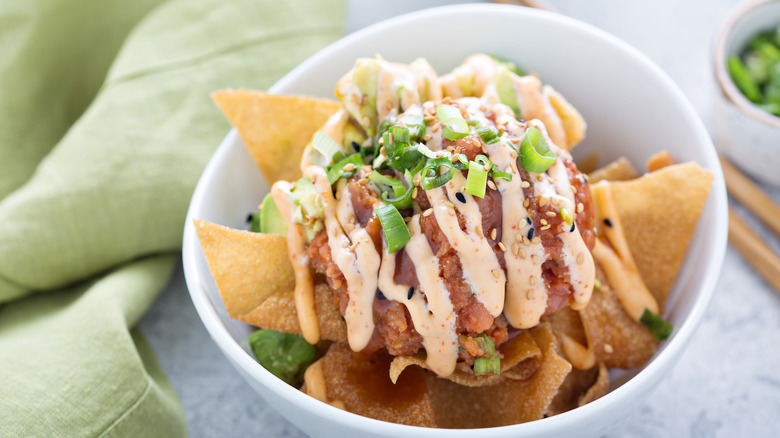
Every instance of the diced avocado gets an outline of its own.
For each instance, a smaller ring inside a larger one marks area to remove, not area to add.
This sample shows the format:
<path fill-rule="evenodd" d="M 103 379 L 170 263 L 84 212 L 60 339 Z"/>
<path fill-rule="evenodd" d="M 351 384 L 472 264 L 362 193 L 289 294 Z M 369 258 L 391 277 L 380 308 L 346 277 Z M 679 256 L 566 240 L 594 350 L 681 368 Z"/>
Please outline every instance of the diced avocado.
<path fill-rule="evenodd" d="M 474 96 L 474 86 L 475 78 L 473 73 L 469 67 L 465 66 L 460 66 L 455 68 L 452 72 L 456 79 L 459 87 L 464 96 Z"/>
<path fill-rule="evenodd" d="M 520 109 L 518 103 L 514 78 L 515 76 L 511 71 L 504 66 L 499 65 L 495 77 L 495 86 L 499 97 L 502 103 L 510 107 L 518 117 L 520 113 Z"/>
<path fill-rule="evenodd" d="M 270 234 L 275 234 L 283 236 L 287 236 L 287 227 L 283 217 L 270 194 L 268 194 L 264 199 L 261 206 L 260 217 L 260 232 Z"/>
<path fill-rule="evenodd" d="M 324 207 L 319 193 L 312 181 L 307 178 L 302 178 L 297 181 L 294 189 L 291 193 L 291 198 L 295 206 L 292 219 L 294 223 L 303 224 L 307 240 L 310 241 L 314 236 L 318 232 L 323 228 Z"/>
<path fill-rule="evenodd" d="M 377 117 L 377 111 L 376 106 L 377 100 L 378 78 L 381 69 L 380 62 L 374 59 L 359 59 L 356 63 L 353 80 L 361 94 L 365 99 L 361 99 L 359 110 L 359 117 L 355 117 L 371 138 L 375 135 L 375 128 Z"/>
<path fill-rule="evenodd" d="M 302 384 L 304 371 L 316 359 L 316 348 L 300 336 L 293 334 L 280 332 L 269 329 L 263 329 L 252 333 L 249 338 L 249 344 L 259 363 L 270 372 L 292 386 L 298 387 Z"/>
<path fill-rule="evenodd" d="M 513 73 L 519 76 L 525 76 L 526 72 L 524 70 L 517 66 L 517 64 L 507 59 L 497 55 L 491 54 L 490 57 L 499 65 L 505 67 Z"/>
<path fill-rule="evenodd" d="M 249 231 L 258 233 L 262 232 L 261 227 L 261 214 L 262 210 L 258 209 L 257 211 L 250 215 L 250 226 Z"/>

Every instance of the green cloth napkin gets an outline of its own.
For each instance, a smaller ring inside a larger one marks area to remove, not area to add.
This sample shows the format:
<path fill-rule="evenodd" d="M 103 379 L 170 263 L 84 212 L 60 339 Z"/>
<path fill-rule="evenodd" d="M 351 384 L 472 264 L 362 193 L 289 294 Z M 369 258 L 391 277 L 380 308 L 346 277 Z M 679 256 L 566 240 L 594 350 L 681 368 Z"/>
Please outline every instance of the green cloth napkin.
<path fill-rule="evenodd" d="M 208 96 L 214 90 L 228 87 L 265 89 L 312 53 L 342 35 L 345 12 L 344 0 L 218 0 L 194 1 L 125 0 L 0 0 L 0 331 L 0 436 L 185 436 L 186 424 L 180 403 L 135 324 L 163 288 L 177 262 L 186 210 L 197 179 L 229 127 Z"/>

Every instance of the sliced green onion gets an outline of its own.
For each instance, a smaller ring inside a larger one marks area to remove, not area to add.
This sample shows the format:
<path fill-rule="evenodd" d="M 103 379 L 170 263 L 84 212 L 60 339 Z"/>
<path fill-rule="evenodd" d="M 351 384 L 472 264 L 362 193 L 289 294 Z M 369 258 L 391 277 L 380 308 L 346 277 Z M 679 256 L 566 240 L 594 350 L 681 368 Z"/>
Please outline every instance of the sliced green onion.
<path fill-rule="evenodd" d="M 389 166 L 398 170 L 402 171 L 416 167 L 423 158 L 423 154 L 418 150 L 411 147 L 406 149 L 400 153 L 396 152 L 396 156 L 394 158 L 389 164 Z"/>
<path fill-rule="evenodd" d="M 426 146 L 423 144 L 415 144 L 415 145 L 411 147 L 411 149 L 419 151 L 421 154 L 430 159 L 432 159 L 437 158 L 436 153 L 431 150 Z"/>
<path fill-rule="evenodd" d="M 374 170 L 368 177 L 369 180 L 377 185 L 382 191 L 382 198 L 383 200 L 400 209 L 411 207 L 412 201 L 411 195 L 413 190 L 411 182 L 411 176 L 407 169 L 405 176 L 407 182 L 406 186 L 399 180 L 379 173 Z M 393 197 L 389 196 L 387 188 L 393 192 Z"/>
<path fill-rule="evenodd" d="M 673 326 L 658 315 L 646 308 L 640 318 L 640 322 L 647 327 L 651 334 L 658 340 L 664 340 L 669 337 L 673 330 Z"/>
<path fill-rule="evenodd" d="M 495 356 L 496 354 L 495 346 L 492 340 L 488 335 L 483 333 L 474 339 L 482 350 L 483 352 L 483 356 L 489 358 Z"/>
<path fill-rule="evenodd" d="M 503 179 L 507 181 L 512 181 L 512 174 L 510 173 L 498 171 L 492 171 L 489 175 L 495 179 Z"/>
<path fill-rule="evenodd" d="M 484 165 L 479 164 L 478 162 L 473 161 L 469 163 L 469 168 L 466 183 L 466 188 L 465 192 L 474 196 L 481 198 L 483 198 L 485 194 L 487 178 L 487 173 L 484 169 Z"/>
<path fill-rule="evenodd" d="M 363 165 L 363 162 L 360 154 L 354 154 L 326 168 L 329 183 L 332 185 L 339 179 L 343 177 L 346 178 L 351 177 L 354 173 L 356 169 Z M 349 170 L 343 169 L 350 164 L 354 166 Z"/>
<path fill-rule="evenodd" d="M 571 213 L 564 207 L 560 207 L 559 213 L 563 221 L 569 226 L 571 226 L 573 222 L 573 217 Z"/>
<path fill-rule="evenodd" d="M 486 126 L 477 129 L 476 132 L 480 137 L 485 144 L 492 144 L 498 142 L 500 139 L 500 132 L 495 128 Z"/>
<path fill-rule="evenodd" d="M 441 187 L 452 179 L 454 174 L 454 166 L 448 157 L 441 157 L 437 158 L 433 158 L 428 160 L 421 172 L 421 185 L 424 190 L 428 190 Z M 439 167 L 446 167 L 447 169 L 444 173 L 439 174 Z"/>
<path fill-rule="evenodd" d="M 401 248 L 410 240 L 411 236 L 407 226 L 397 208 L 392 205 L 386 205 L 375 210 L 376 215 L 382 226 L 384 237 L 388 252 L 392 253 Z"/>
<path fill-rule="evenodd" d="M 423 117 L 422 113 L 418 114 L 404 114 L 398 117 L 397 123 L 403 123 L 409 130 L 410 141 L 413 140 L 418 140 L 425 134 L 426 128 L 426 124 Z"/>
<path fill-rule="evenodd" d="M 453 141 L 465 137 L 469 134 L 469 125 L 463 118 L 460 112 L 460 110 L 450 105 L 439 105 L 437 108 L 437 115 L 444 127 L 443 134 L 446 139 Z"/>
<path fill-rule="evenodd" d="M 399 126 L 393 126 L 388 129 L 388 133 L 392 134 L 394 143 L 409 143 L 410 133 L 408 128 Z"/>
<path fill-rule="evenodd" d="M 470 126 L 475 127 L 477 127 L 481 125 L 481 121 L 477 119 L 465 119 L 466 123 Z"/>
<path fill-rule="evenodd" d="M 749 73 L 747 69 L 738 56 L 733 55 L 728 58 L 727 65 L 731 78 L 747 99 L 757 103 L 761 101 L 761 91 L 753 78 Z"/>
<path fill-rule="evenodd" d="M 319 153 L 323 155 L 328 162 L 332 162 L 334 157 L 337 153 L 342 152 L 341 146 L 322 131 L 317 131 L 312 141 L 312 145 Z"/>
<path fill-rule="evenodd" d="M 537 128 L 531 127 L 526 131 L 521 143 L 520 152 L 520 161 L 523 168 L 529 172 L 540 173 L 544 172 L 555 163 L 557 157 L 552 151 L 543 135 Z"/>
<path fill-rule="evenodd" d="M 412 206 L 413 200 L 414 185 L 412 183 L 412 175 L 407 169 L 404 174 L 404 178 L 406 182 L 406 187 L 400 190 L 394 186 L 394 196 L 390 196 L 387 192 L 382 193 L 382 199 L 386 202 L 400 209 L 410 208 Z"/>
<path fill-rule="evenodd" d="M 500 357 L 490 358 L 480 357 L 475 359 L 473 366 L 473 373 L 475 376 L 479 376 L 491 373 L 496 375 L 500 375 L 501 370 Z"/>

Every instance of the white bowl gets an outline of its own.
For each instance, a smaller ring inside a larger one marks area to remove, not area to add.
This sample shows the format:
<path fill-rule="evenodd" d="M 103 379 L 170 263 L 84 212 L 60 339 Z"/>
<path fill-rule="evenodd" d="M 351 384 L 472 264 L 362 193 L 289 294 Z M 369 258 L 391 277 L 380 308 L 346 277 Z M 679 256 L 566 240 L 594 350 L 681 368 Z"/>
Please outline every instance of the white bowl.
<path fill-rule="evenodd" d="M 464 5 L 432 9 L 398 17 L 356 32 L 331 45 L 301 64 L 272 87 L 271 92 L 330 96 L 337 79 L 351 68 L 356 58 L 379 54 L 391 61 L 408 62 L 419 56 L 427 58 L 438 72 L 448 72 L 468 55 L 479 52 L 498 54 L 515 61 L 523 67 L 539 73 L 544 82 L 553 85 L 582 112 L 589 125 L 586 140 L 575 151 L 581 155 L 597 150 L 606 161 L 624 155 L 638 165 L 662 147 L 671 148 L 678 161 L 692 160 L 715 173 L 714 185 L 673 291 L 666 316 L 676 329 L 643 369 L 629 372 L 620 379 L 624 383 L 599 400 L 564 414 L 529 423 L 481 430 L 428 429 L 387 423 L 345 412 L 320 402 L 281 382 L 257 363 L 246 347 L 246 339 L 253 328 L 228 318 L 205 261 L 191 220 L 197 217 L 232 227 L 243 227 L 247 212 L 254 210 L 268 189 L 234 130 L 229 133 L 205 169 L 192 198 L 184 234 L 183 259 L 186 281 L 195 305 L 209 333 L 247 382 L 286 418 L 309 435 L 320 437 L 386 437 L 409 436 L 432 437 L 490 437 L 593 436 L 626 416 L 671 371 L 703 315 L 713 293 L 725 253 L 727 230 L 727 204 L 723 179 L 714 148 L 698 116 L 674 84 L 658 67 L 625 43 L 593 27 L 562 16 L 521 7 L 494 5 Z"/>
<path fill-rule="evenodd" d="M 744 3 L 731 11 L 717 34 L 713 56 L 715 77 L 718 86 L 716 103 L 714 109 L 715 131 L 719 149 L 741 168 L 761 181 L 780 186 L 780 118 L 761 110 L 746 98 L 733 82 L 727 70 L 726 63 L 729 56 L 733 54 L 739 54 L 747 45 L 751 38 L 762 31 L 776 28 L 780 23 L 780 0 L 760 0 Z"/>

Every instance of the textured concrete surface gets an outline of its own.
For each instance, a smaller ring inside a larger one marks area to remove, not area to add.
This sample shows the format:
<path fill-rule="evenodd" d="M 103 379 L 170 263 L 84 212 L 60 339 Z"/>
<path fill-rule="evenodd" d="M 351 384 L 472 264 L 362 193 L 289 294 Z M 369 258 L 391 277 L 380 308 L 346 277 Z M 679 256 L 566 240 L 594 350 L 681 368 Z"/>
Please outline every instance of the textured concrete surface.
<path fill-rule="evenodd" d="M 759 437 L 780 436 L 780 322 L 780 297 L 752 271 L 739 254 L 730 248 L 713 302 L 687 350 L 674 370 L 642 405 L 627 418 L 608 431 L 607 437 L 656 437 L 660 436 L 719 437 Z M 207 334 L 192 305 L 180 270 L 140 324 L 183 401 L 192 437 L 239 436 L 304 437 L 303 433 L 281 417 L 248 386 L 226 360 Z M 709 127 L 714 86 L 712 81 L 710 55 L 714 32 L 728 10 L 738 2 L 734 0 L 639 0 L 620 2 L 613 0 L 548 0 L 560 12 L 597 26 L 619 37 L 646 54 L 664 69 L 684 91 Z M 354 0 L 351 4 L 348 30 L 352 31 L 388 17 L 414 10 L 453 2 L 404 0 L 400 1 Z M 779 240 L 755 221 L 749 220 L 779 254 Z M 780 202 L 780 189 L 769 189 L 774 198 Z"/>

